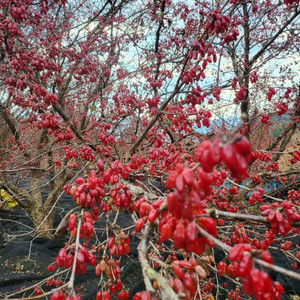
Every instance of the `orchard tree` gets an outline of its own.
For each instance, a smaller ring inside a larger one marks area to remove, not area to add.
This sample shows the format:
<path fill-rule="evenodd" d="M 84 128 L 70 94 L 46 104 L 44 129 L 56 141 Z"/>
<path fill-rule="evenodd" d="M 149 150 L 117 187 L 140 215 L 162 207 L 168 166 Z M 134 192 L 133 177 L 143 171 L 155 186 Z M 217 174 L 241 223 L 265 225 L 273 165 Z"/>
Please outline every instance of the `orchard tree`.
<path fill-rule="evenodd" d="M 70 270 L 62 286 L 53 287 L 51 299 L 81 299 L 74 291 L 74 277 L 85 272 L 89 264 L 100 278 L 97 300 L 108 299 L 116 292 L 119 299 L 129 299 L 129 292 L 120 280 L 120 258 L 129 253 L 131 235 L 140 238 L 138 250 L 146 291 L 137 293 L 132 299 L 212 299 L 222 291 L 227 298 L 240 299 L 242 294 L 261 299 L 279 299 L 285 291 L 279 282 L 271 280 L 268 269 L 299 280 L 299 274 L 275 265 L 269 250 L 276 249 L 288 257 L 293 268 L 297 268 L 300 256 L 294 241 L 299 225 L 299 133 L 300 93 L 296 62 L 299 57 L 299 1 L 180 1 L 160 0 L 138 1 L 120 0 L 110 1 L 1 1 L 1 62 L 1 185 L 31 217 L 35 229 L 31 235 L 52 237 L 54 216 L 63 192 L 74 198 L 74 209 L 64 217 L 54 236 L 61 235 L 65 229 L 71 238 L 48 269 L 55 279 L 62 269 Z M 96 243 L 94 226 L 100 214 L 107 217 L 106 241 Z M 120 214 L 128 214 L 134 221 L 134 227 L 122 228 L 116 225 Z M 226 291 L 226 283 L 221 285 L 221 276 L 235 284 L 235 290 Z M 214 256 L 216 248 L 224 252 L 224 259 L 217 261 Z M 35 287 L 36 297 L 44 297 L 41 283 Z M 45 188 L 50 191 L 45 200 L 41 195 Z M 114 222 L 108 217 L 114 214 Z"/>

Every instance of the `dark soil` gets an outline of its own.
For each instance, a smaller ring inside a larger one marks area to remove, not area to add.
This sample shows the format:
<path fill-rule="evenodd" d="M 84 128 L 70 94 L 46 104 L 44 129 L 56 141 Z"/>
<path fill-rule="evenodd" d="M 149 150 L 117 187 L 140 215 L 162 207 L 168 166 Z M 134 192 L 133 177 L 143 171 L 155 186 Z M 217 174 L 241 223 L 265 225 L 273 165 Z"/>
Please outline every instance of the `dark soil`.
<path fill-rule="evenodd" d="M 22 209 L 17 206 L 11 211 L 0 210 L 0 299 L 4 299 L 6 295 L 18 291 L 23 290 L 27 287 L 32 286 L 54 273 L 47 272 L 47 266 L 53 262 L 59 251 L 64 245 L 68 238 L 67 233 L 58 239 L 36 238 L 31 232 L 33 225 L 30 219 Z M 130 291 L 132 297 L 137 291 L 144 290 L 144 284 L 141 275 L 140 266 L 137 257 L 137 249 L 138 241 L 133 239 L 131 245 L 131 252 L 128 256 L 122 257 L 121 264 L 122 270 L 121 277 L 122 281 Z M 75 281 L 75 288 L 82 297 L 82 299 L 95 299 L 95 296 L 98 291 L 97 285 L 100 279 L 95 276 L 94 267 L 88 267 L 85 275 L 77 275 Z M 70 209 L 74 207 L 74 201 L 65 195 L 61 200 L 55 220 L 54 228 L 56 228 L 62 218 Z M 120 214 L 117 223 L 124 228 L 132 225 L 132 220 L 129 214 Z M 33 295 L 31 291 L 21 293 L 15 296 L 15 298 L 23 298 Z M 104 228 L 105 224 L 104 220 L 99 220 L 94 226 L 98 228 Z M 100 233 L 97 237 L 101 240 L 107 236 Z M 50 291 L 52 287 L 45 287 L 44 292 Z M 39 299 L 51 299 L 45 297 Z M 110 218 L 114 219 L 114 215 Z"/>

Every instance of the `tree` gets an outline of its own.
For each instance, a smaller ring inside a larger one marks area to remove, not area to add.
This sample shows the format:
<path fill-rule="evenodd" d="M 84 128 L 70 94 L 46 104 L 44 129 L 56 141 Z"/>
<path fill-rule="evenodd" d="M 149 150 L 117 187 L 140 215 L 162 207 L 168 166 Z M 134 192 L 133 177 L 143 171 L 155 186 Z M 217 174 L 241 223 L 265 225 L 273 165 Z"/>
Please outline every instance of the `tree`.
<path fill-rule="evenodd" d="M 96 274 L 106 276 L 112 283 L 110 290 L 119 292 L 119 299 L 126 299 L 128 294 L 117 281 L 119 270 L 116 261 L 129 251 L 129 232 L 115 226 L 119 215 L 128 212 L 135 222 L 135 234 L 140 238 L 139 257 L 147 291 L 136 295 L 134 299 L 149 299 L 155 297 L 166 299 L 212 298 L 213 288 L 219 293 L 220 285 L 212 281 L 215 273 L 220 277 L 227 275 L 237 284 L 237 289 L 226 296 L 239 299 L 240 285 L 234 278 L 241 277 L 243 293 L 261 299 L 279 299 L 284 290 L 279 282 L 272 282 L 266 270 L 271 269 L 297 279 L 300 275 L 273 265 L 269 249 L 277 243 L 277 237 L 285 237 L 279 245 L 297 268 L 299 254 L 296 249 L 291 250 L 293 236 L 299 232 L 299 151 L 296 146 L 299 120 L 299 85 L 295 63 L 299 53 L 298 21 L 299 17 L 298 1 L 214 1 L 210 2 L 158 1 L 41 1 L 37 3 L 28 1 L 2 1 L 1 6 L 1 62 L 2 96 L 0 105 L 2 138 L 1 145 L 1 185 L 31 217 L 37 235 L 51 237 L 55 212 L 64 188 L 65 193 L 72 195 L 77 206 L 65 216 L 56 232 L 60 234 L 67 229 L 71 236 L 70 242 L 59 253 L 50 270 L 63 267 L 72 269 L 70 278 L 50 299 L 64 299 L 66 292 L 74 298 L 74 275 L 85 272 L 87 264 L 95 266 Z M 99 210 L 108 215 L 116 211 L 115 221 L 106 225 L 110 228 L 104 248 L 91 248 Z M 109 299 L 107 281 L 103 281 L 97 299 Z M 213 252 L 217 246 L 226 254 L 224 260 L 214 263 Z M 279 123 L 282 128 L 281 134 L 269 135 Z M 51 189 L 45 200 L 41 195 L 44 188 Z M 275 181 L 281 183 L 277 189 L 271 189 Z M 95 252 L 103 257 L 100 262 L 96 260 Z M 155 182 L 162 184 L 164 189 L 156 188 Z"/>

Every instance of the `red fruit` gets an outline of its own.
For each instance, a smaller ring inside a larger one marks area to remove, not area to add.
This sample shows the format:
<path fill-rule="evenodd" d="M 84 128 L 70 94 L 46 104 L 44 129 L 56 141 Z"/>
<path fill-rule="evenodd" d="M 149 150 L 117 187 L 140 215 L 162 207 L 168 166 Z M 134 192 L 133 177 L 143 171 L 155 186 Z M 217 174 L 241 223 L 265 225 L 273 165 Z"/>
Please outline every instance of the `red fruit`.
<path fill-rule="evenodd" d="M 222 261 L 218 263 L 218 276 L 220 276 L 221 277 L 226 275 L 227 268 L 227 264 L 224 262 Z"/>
<path fill-rule="evenodd" d="M 213 160 L 214 164 L 219 164 L 221 159 L 221 153 L 219 144 L 219 140 L 216 140 L 215 142 L 210 145 L 211 156 Z"/>
<path fill-rule="evenodd" d="M 152 203 L 152 207 L 156 209 L 157 209 L 163 204 L 165 200 L 163 199 L 159 199 L 157 200 Z"/>
<path fill-rule="evenodd" d="M 135 230 L 136 232 L 140 232 L 142 229 L 144 224 L 144 220 L 142 219 L 138 219 L 136 222 L 135 226 Z"/>
<path fill-rule="evenodd" d="M 205 270 L 200 265 L 196 265 L 195 267 L 195 271 L 201 279 L 204 279 L 207 275 Z"/>
<path fill-rule="evenodd" d="M 113 244 L 114 246 L 114 237 L 111 237 L 108 239 L 107 246 L 109 249 L 112 248 Z"/>
<path fill-rule="evenodd" d="M 173 233 L 173 239 L 175 247 L 179 249 L 182 248 L 184 248 L 186 240 L 186 234 L 185 227 L 182 222 L 178 223 L 174 232 Z"/>
<path fill-rule="evenodd" d="M 85 259 L 84 255 L 82 251 L 79 251 L 77 254 L 76 259 L 79 265 L 80 264 L 84 264 L 85 263 Z"/>
<path fill-rule="evenodd" d="M 225 163 L 229 169 L 237 164 L 234 152 L 233 145 L 231 144 L 225 144 L 222 149 L 221 153 L 221 157 L 222 159 Z"/>
<path fill-rule="evenodd" d="M 186 236 L 188 241 L 193 242 L 196 240 L 197 236 L 197 229 L 195 224 L 193 223 L 189 223 L 186 228 Z"/>
<path fill-rule="evenodd" d="M 204 171 L 209 173 L 210 172 L 211 172 L 214 166 L 214 160 L 210 151 L 210 149 L 208 149 L 203 151 L 201 159 L 201 165 Z"/>
<path fill-rule="evenodd" d="M 164 224 L 161 229 L 160 231 L 161 235 L 161 237 L 162 241 L 165 241 L 169 239 L 170 237 L 171 239 L 172 230 L 170 224 L 166 223 L 168 224 Z"/>
<path fill-rule="evenodd" d="M 175 278 L 174 281 L 174 287 L 173 287 L 175 291 L 175 292 L 179 293 L 183 293 L 185 290 L 185 289 L 182 282 L 179 278 Z"/>
<path fill-rule="evenodd" d="M 106 292 L 103 292 L 102 297 L 103 300 L 111 300 L 111 296 L 109 292 L 108 291 L 104 291 Z"/>
<path fill-rule="evenodd" d="M 86 261 L 89 265 L 94 266 L 96 263 L 96 256 L 93 254 L 89 252 L 88 253 L 88 254 L 86 258 Z"/>
<path fill-rule="evenodd" d="M 238 272 L 238 276 L 243 277 L 247 276 L 250 273 L 252 265 L 252 259 L 250 255 L 243 255 L 243 256 L 240 262 L 239 261 Z"/>
<path fill-rule="evenodd" d="M 271 264 L 273 264 L 273 260 L 271 255 L 270 252 L 266 251 L 263 251 L 261 254 L 261 258 L 262 260 Z"/>
<path fill-rule="evenodd" d="M 184 273 L 181 267 L 177 264 L 176 263 L 173 267 L 174 272 L 176 276 L 177 277 L 181 279 L 185 278 L 184 277 Z"/>
<path fill-rule="evenodd" d="M 71 214 L 69 218 L 69 230 L 71 231 L 75 228 L 76 224 L 76 218 L 75 214 Z"/>
<path fill-rule="evenodd" d="M 277 281 L 276 280 L 273 284 L 276 290 L 277 291 L 281 294 L 285 293 L 284 292 L 284 289 L 281 284 Z"/>
<path fill-rule="evenodd" d="M 194 286 L 192 277 L 190 273 L 186 272 L 184 275 L 184 284 L 187 289 L 192 292 L 193 292 L 195 288 Z"/>
<path fill-rule="evenodd" d="M 194 174 L 194 173 L 191 169 L 187 168 L 185 168 L 182 173 L 183 174 L 181 174 L 186 185 L 191 186 L 193 185 L 195 179 Z"/>
<path fill-rule="evenodd" d="M 103 299 L 102 294 L 102 292 L 98 291 L 96 296 L 96 300 L 102 300 Z"/>
<path fill-rule="evenodd" d="M 241 243 L 234 246 L 231 250 L 228 257 L 232 262 L 237 261 L 241 259 L 244 255 L 245 250 L 246 251 L 250 252 L 252 248 L 250 244 L 245 244 Z"/>
<path fill-rule="evenodd" d="M 95 274 L 96 276 L 100 276 L 102 271 L 101 272 L 101 267 L 100 263 L 98 263 L 95 268 Z M 102 293 L 101 296 L 102 298 Z"/>
<path fill-rule="evenodd" d="M 184 183 L 182 175 L 181 175 L 177 176 L 177 177 L 175 181 L 175 184 L 176 188 L 179 192 L 183 192 L 184 188 Z"/>
<path fill-rule="evenodd" d="M 237 140 L 234 144 L 235 148 L 238 152 L 244 156 L 248 156 L 246 155 L 250 154 L 251 150 L 250 144 L 248 139 L 244 136 L 242 136 L 238 142 Z"/>
<path fill-rule="evenodd" d="M 237 264 L 235 263 L 231 264 L 229 264 L 227 268 L 227 274 L 232 277 L 235 278 L 238 276 L 237 273 Z"/>
<path fill-rule="evenodd" d="M 147 212 L 149 212 L 152 208 L 152 206 L 147 202 L 142 202 L 140 205 L 140 212 L 139 210 L 140 216 L 141 218 L 145 216 Z"/>
<path fill-rule="evenodd" d="M 65 258 L 64 265 L 66 269 L 72 266 L 73 262 L 73 255 L 71 254 L 67 254 Z"/>
<path fill-rule="evenodd" d="M 65 248 L 61 248 L 58 254 L 58 258 L 61 259 L 63 259 L 64 260 L 66 256 L 66 249 Z"/>
<path fill-rule="evenodd" d="M 84 183 L 84 179 L 81 177 L 76 179 L 76 184 L 78 185 L 82 185 Z"/>
<path fill-rule="evenodd" d="M 51 300 L 64 300 L 66 297 L 66 295 L 59 291 L 55 291 L 57 292 L 53 293 L 50 299 Z"/>
<path fill-rule="evenodd" d="M 151 211 L 150 211 L 148 216 L 148 220 L 152 223 L 156 220 L 159 214 L 159 211 L 155 209 L 151 209 Z"/>
<path fill-rule="evenodd" d="M 151 296 L 149 292 L 143 292 L 142 291 L 140 300 L 151 300 Z"/>
<path fill-rule="evenodd" d="M 255 295 L 255 291 L 251 285 L 251 283 L 249 277 L 245 277 L 244 279 L 243 277 L 242 286 L 245 293 L 246 294 L 250 296 L 254 296 Z"/>
<path fill-rule="evenodd" d="M 263 292 L 264 290 L 264 284 L 263 277 L 264 277 L 261 273 L 257 268 L 253 268 L 250 272 L 250 280 L 252 288 L 254 289 L 256 293 L 259 292 Z"/>
<path fill-rule="evenodd" d="M 177 202 L 176 195 L 174 192 L 172 192 L 167 195 L 168 210 L 173 211 L 175 210 L 177 206 Z"/>
<path fill-rule="evenodd" d="M 272 282 L 269 275 L 266 272 L 262 271 L 261 272 L 262 280 L 264 283 L 264 293 L 272 293 Z"/>

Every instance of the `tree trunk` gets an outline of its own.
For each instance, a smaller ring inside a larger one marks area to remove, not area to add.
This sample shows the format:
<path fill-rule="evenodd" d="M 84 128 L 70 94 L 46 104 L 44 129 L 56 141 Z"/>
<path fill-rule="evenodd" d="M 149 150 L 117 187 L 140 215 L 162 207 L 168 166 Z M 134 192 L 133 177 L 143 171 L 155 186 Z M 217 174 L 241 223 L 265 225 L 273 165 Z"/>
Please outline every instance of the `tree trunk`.
<path fill-rule="evenodd" d="M 53 222 L 54 222 L 55 208 L 49 214 L 49 211 L 42 206 L 44 205 L 40 203 L 36 203 L 37 205 L 32 206 L 32 207 L 29 211 L 29 213 L 33 221 L 37 236 L 42 237 L 52 238 Z"/>

